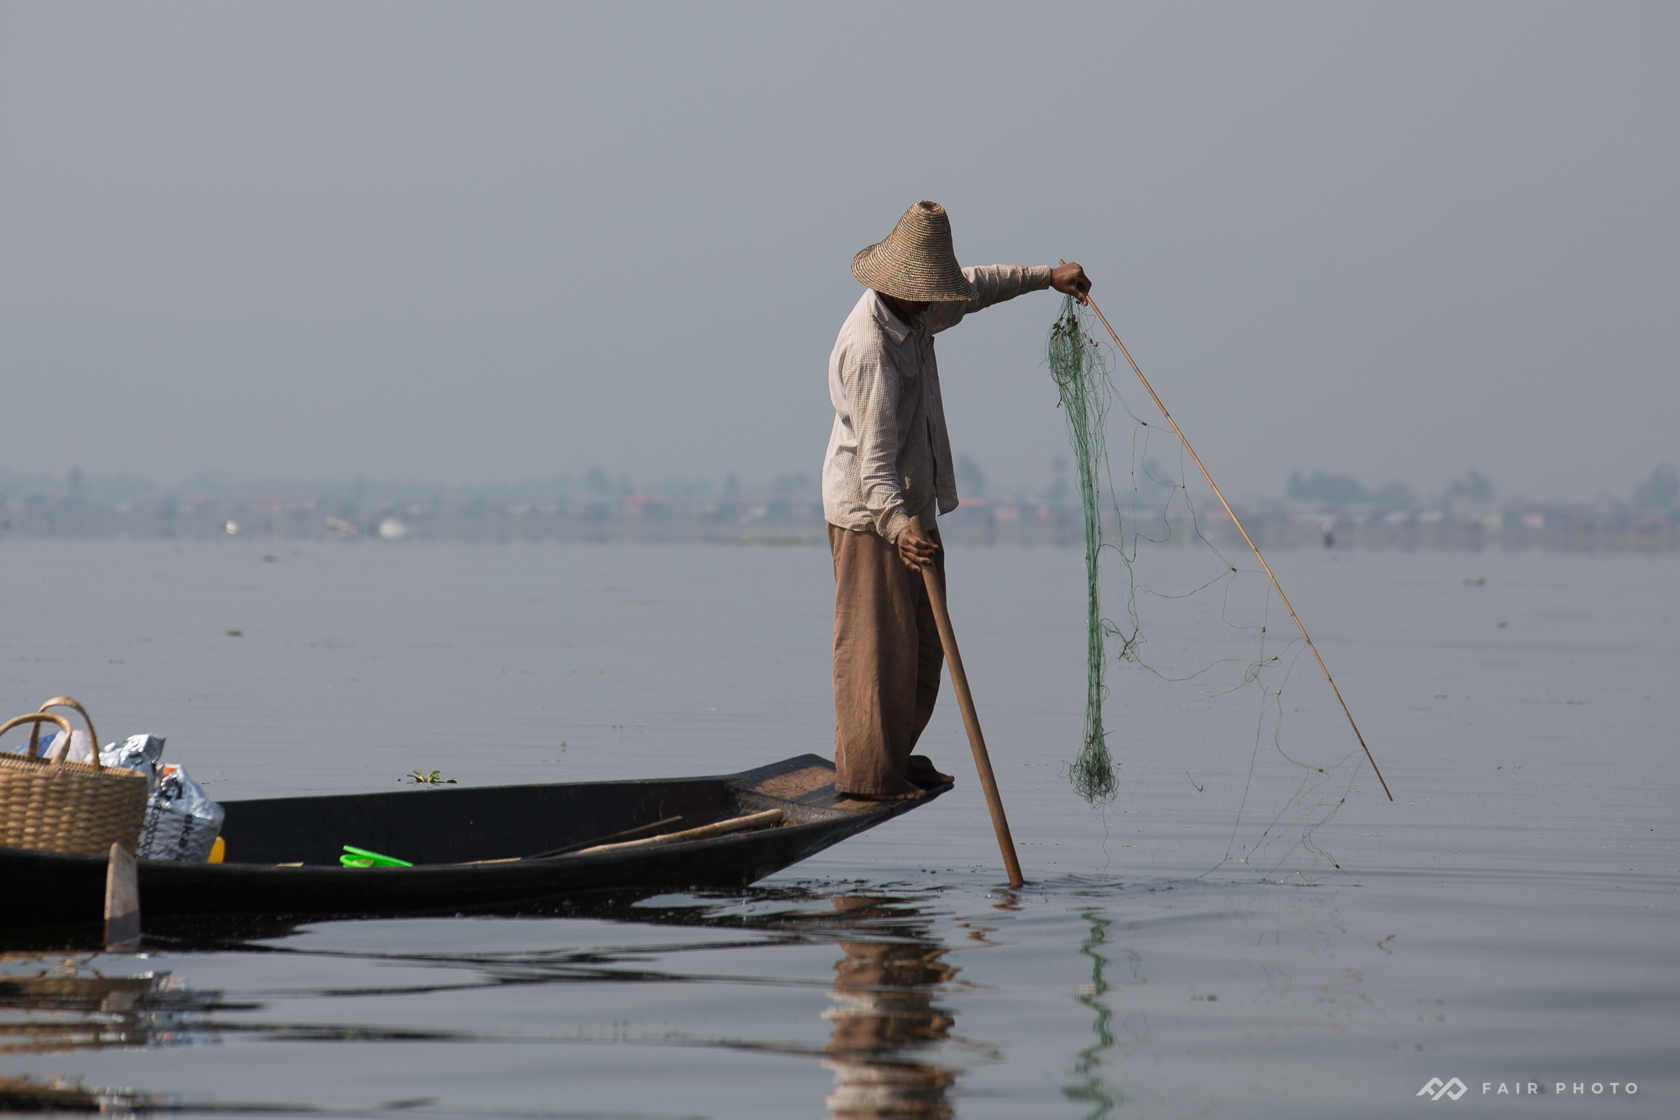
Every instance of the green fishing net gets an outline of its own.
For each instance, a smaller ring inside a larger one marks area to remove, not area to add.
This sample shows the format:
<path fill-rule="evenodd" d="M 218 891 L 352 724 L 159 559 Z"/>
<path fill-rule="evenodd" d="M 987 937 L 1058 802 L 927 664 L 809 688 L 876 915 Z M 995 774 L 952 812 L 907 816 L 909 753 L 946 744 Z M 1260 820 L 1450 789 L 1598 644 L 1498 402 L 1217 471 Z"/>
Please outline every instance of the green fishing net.
<path fill-rule="evenodd" d="M 1100 569 L 1103 547 L 1103 518 L 1098 496 L 1104 489 L 1100 482 L 1109 472 L 1104 425 L 1114 394 L 1108 363 L 1082 321 L 1074 301 L 1069 297 L 1048 338 L 1049 365 L 1059 391 L 1078 474 L 1078 489 L 1083 510 L 1088 621 L 1086 713 L 1082 748 L 1071 769 L 1074 786 L 1088 801 L 1112 797 L 1117 782 L 1116 767 L 1106 741 L 1103 718 L 1107 637 L 1119 630 L 1102 615 Z"/>
<path fill-rule="evenodd" d="M 1088 801 L 1105 805 L 1126 794 L 1123 809 L 1181 821 L 1182 835 L 1204 839 L 1217 863 L 1233 860 L 1270 869 L 1334 862 L 1313 839 L 1353 790 L 1363 756 L 1327 686 L 1277 599 L 1270 579 L 1197 472 L 1189 480 L 1184 446 L 1151 405 L 1141 413 L 1130 406 L 1116 373 L 1119 356 L 1088 311 L 1068 298 L 1047 335 L 1047 356 L 1067 428 L 1083 515 L 1086 682 L 1082 742 L 1069 770 L 1073 786 Z M 1119 780 L 1123 745 L 1130 778 Z M 1297 667 L 1307 675 L 1288 685 Z"/>

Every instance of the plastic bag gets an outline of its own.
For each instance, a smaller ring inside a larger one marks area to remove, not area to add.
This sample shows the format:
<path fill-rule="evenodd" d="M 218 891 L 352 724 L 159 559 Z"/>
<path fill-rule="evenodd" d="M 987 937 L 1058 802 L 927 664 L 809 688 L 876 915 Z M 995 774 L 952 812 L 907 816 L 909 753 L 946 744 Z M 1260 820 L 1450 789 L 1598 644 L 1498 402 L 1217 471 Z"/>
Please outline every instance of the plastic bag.
<path fill-rule="evenodd" d="M 134 735 L 119 743 L 112 743 L 100 748 L 100 763 L 105 766 L 138 771 L 146 775 L 151 786 L 155 787 L 157 771 L 166 739 L 153 735 Z M 76 730 L 68 735 L 61 731 L 40 747 L 39 756 L 47 760 L 55 760 L 65 753 L 68 739 L 68 755 L 66 762 L 92 763 L 91 741 L 86 731 Z M 27 753 L 27 745 L 20 745 L 14 748 L 15 753 Z"/>
<path fill-rule="evenodd" d="M 159 768 L 142 827 L 139 858 L 177 862 L 202 863 L 207 861 L 225 816 L 221 806 L 205 795 L 201 787 L 179 765 L 167 764 Z"/>
<path fill-rule="evenodd" d="M 67 740 L 69 753 L 66 762 L 92 763 L 91 741 L 86 730 L 76 730 L 68 734 L 60 730 L 50 739 L 39 744 L 38 757 L 45 760 L 55 760 L 65 752 Z M 7 749 L 12 753 L 27 754 L 27 743 L 21 743 Z M 106 762 L 105 752 L 114 749 L 115 744 L 101 750 L 101 761 Z"/>
<path fill-rule="evenodd" d="M 92 743 L 86 730 L 76 730 L 68 734 L 68 755 L 66 762 L 92 763 Z M 40 757 L 51 760 L 56 759 L 65 752 L 67 734 L 61 730 L 40 751 Z M 102 750 L 101 761 L 106 761 Z"/>
<path fill-rule="evenodd" d="M 120 744 L 112 743 L 100 749 L 100 762 L 104 767 L 133 770 L 146 775 L 151 789 L 155 791 L 165 742 L 163 737 L 152 735 L 133 735 Z M 76 761 L 73 753 L 70 761 Z"/>

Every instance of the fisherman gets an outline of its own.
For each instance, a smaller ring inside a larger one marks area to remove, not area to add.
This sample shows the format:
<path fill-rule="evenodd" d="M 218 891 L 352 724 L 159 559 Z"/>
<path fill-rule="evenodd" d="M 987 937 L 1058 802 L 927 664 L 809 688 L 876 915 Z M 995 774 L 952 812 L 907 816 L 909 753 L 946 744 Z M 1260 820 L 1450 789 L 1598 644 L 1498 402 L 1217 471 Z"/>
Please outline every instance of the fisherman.
<path fill-rule="evenodd" d="M 930 564 L 943 585 L 945 560 L 935 518 L 959 505 L 932 338 L 977 311 L 1029 291 L 1053 288 L 1083 301 L 1091 283 L 1077 262 L 1052 267 L 993 266 L 962 268 L 955 257 L 948 214 L 938 203 L 922 201 L 909 208 L 886 239 L 857 253 L 851 271 L 868 288 L 841 328 L 829 365 L 829 390 L 836 414 L 822 473 L 823 498 L 836 579 L 833 673 L 836 719 L 836 790 L 857 797 L 880 800 L 919 799 L 925 790 L 952 781 L 924 756 L 910 753 L 933 712 L 944 655 L 920 569 Z"/>

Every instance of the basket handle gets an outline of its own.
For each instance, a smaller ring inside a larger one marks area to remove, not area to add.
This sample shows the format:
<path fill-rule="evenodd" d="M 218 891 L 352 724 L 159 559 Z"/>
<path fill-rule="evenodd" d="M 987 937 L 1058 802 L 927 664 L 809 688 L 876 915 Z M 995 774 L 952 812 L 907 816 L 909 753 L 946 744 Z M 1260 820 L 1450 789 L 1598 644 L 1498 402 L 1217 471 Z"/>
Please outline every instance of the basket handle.
<path fill-rule="evenodd" d="M 90 716 L 81 703 L 69 696 L 56 696 L 43 703 L 37 711 L 43 713 L 50 708 L 59 707 L 70 707 L 80 714 L 86 724 L 92 746 L 93 762 L 96 769 L 103 769 L 102 764 L 99 759 L 100 743 Z M 37 747 L 40 725 L 37 721 L 31 737 L 31 748 Z M 67 738 L 63 758 L 68 759 L 70 745 Z"/>
<path fill-rule="evenodd" d="M 56 723 L 65 732 L 67 739 L 67 748 L 57 761 L 58 766 L 62 764 L 68 754 L 68 740 L 72 727 L 64 717 L 48 713 L 38 712 L 17 716 L 0 725 L 0 737 L 14 727 L 30 722 L 35 725 L 26 757 L 32 761 L 40 761 L 38 750 L 39 728 L 41 723 L 48 722 Z"/>

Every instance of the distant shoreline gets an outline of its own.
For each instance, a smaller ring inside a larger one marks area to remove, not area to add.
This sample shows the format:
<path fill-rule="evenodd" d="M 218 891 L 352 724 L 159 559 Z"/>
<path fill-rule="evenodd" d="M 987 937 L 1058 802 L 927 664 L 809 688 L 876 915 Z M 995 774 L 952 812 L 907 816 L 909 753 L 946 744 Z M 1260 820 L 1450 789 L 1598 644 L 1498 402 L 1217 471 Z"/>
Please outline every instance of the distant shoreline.
<path fill-rule="evenodd" d="M 706 542 L 768 546 L 818 545 L 827 539 L 822 509 L 816 501 L 775 497 L 678 502 L 641 494 L 574 500 L 503 502 L 480 499 L 375 505 L 346 500 L 294 499 L 276 495 L 240 500 L 194 496 L 110 505 L 57 494 L 16 495 L 0 496 L 0 541 L 98 539 L 159 540 L 258 539 L 278 542 L 371 540 L 382 544 L 403 541 L 638 543 Z M 1275 502 L 1236 506 L 1238 515 L 1261 549 L 1432 550 L 1680 551 L 1680 509 L 1513 501 L 1504 503 L 1444 504 L 1386 510 L 1368 503 L 1334 506 L 1323 503 Z M 973 500 L 939 519 L 942 534 L 951 544 L 1008 547 L 1082 547 L 1083 521 L 1079 506 L 1022 501 Z M 1217 504 L 1203 502 L 1194 513 L 1177 501 L 1168 508 L 1126 511 L 1125 527 L 1167 546 L 1188 546 L 1200 535 L 1220 547 L 1244 547 L 1229 518 Z M 1108 510 L 1105 529 L 1113 540 L 1115 511 Z"/>

